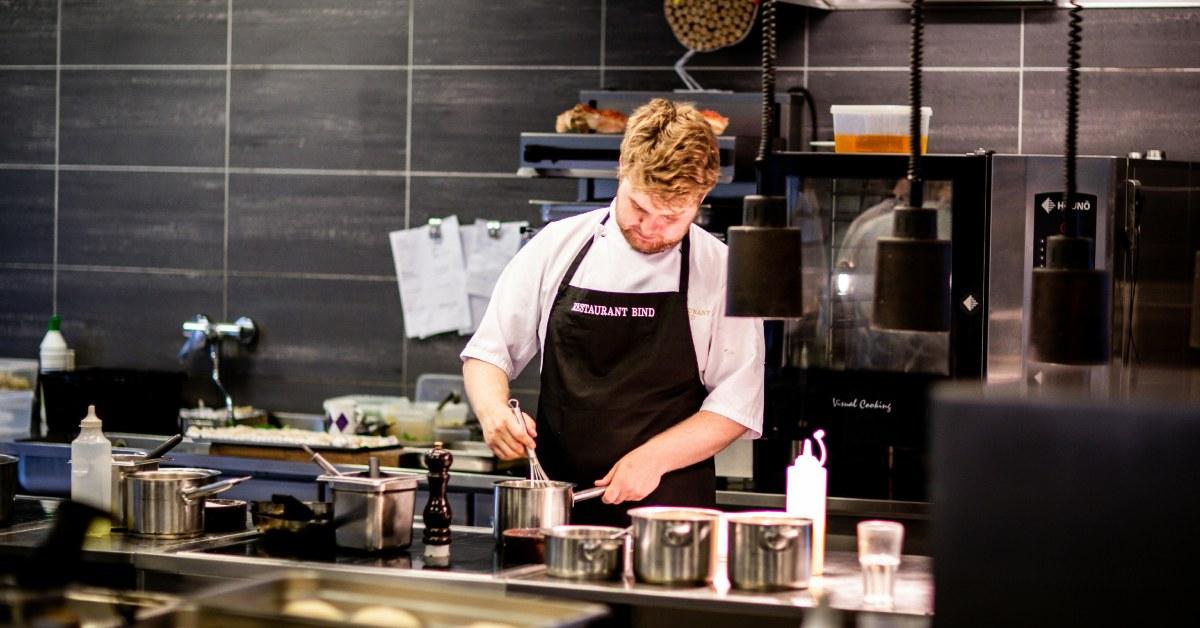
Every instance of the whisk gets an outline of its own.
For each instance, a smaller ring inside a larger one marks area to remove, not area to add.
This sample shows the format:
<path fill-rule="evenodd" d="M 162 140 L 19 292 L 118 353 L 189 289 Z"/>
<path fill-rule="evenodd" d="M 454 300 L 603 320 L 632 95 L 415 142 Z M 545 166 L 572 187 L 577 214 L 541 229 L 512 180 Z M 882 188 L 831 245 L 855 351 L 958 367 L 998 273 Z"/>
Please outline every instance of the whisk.
<path fill-rule="evenodd" d="M 532 448 L 527 448 L 527 453 L 529 465 L 529 481 L 536 483 L 545 483 L 551 481 L 538 460 L 535 450 Z M 513 412 L 515 417 L 521 427 L 528 433 L 528 429 L 525 423 L 524 416 L 520 408 L 518 400 L 514 399 L 509 399 L 509 405 Z"/>

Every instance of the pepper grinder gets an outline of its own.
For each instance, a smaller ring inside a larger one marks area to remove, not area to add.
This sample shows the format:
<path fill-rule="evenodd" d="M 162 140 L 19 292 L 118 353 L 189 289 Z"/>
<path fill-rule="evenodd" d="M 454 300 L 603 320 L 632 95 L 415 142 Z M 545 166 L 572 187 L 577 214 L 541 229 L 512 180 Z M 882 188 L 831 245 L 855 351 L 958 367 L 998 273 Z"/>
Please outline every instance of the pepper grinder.
<path fill-rule="evenodd" d="M 452 454 L 443 447 L 443 442 L 436 442 L 433 448 L 425 454 L 424 458 L 428 471 L 429 500 L 423 511 L 424 530 L 423 535 L 424 552 L 423 556 L 426 567 L 449 567 L 452 513 L 447 496 L 449 470 L 453 460 Z"/>

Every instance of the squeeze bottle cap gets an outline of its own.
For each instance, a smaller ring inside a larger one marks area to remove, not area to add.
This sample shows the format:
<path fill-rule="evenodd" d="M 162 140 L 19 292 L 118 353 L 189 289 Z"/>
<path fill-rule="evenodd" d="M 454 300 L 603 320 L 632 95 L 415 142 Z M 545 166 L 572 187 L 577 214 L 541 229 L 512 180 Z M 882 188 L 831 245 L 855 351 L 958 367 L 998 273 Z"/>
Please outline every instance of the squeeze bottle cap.
<path fill-rule="evenodd" d="M 827 451 L 823 442 L 824 430 L 817 430 L 814 434 L 814 439 L 805 439 L 801 454 L 796 458 L 795 465 L 809 465 L 824 466 L 827 456 Z M 820 449 L 821 454 L 819 460 L 812 454 L 812 443 L 815 439 Z"/>
<path fill-rule="evenodd" d="M 61 318 L 58 314 L 53 314 L 49 320 L 48 331 L 59 331 L 61 326 Z"/>
<path fill-rule="evenodd" d="M 88 414 L 81 422 L 81 428 L 101 428 L 102 423 L 98 416 L 95 414 L 95 405 L 88 405 Z"/>

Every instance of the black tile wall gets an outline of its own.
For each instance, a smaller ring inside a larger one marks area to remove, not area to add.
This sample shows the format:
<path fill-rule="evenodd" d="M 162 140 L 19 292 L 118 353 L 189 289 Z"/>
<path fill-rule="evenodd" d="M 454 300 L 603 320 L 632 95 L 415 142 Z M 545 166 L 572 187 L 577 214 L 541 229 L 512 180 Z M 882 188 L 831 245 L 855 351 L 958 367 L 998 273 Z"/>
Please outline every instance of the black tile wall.
<path fill-rule="evenodd" d="M 399 170 L 404 168 L 405 126 L 405 76 L 402 72 L 378 70 L 336 72 L 327 71 L 269 70 L 265 71 L 238 71 L 233 74 L 231 95 L 230 154 L 231 165 L 256 167 Z"/>
<path fill-rule="evenodd" d="M 1143 151 L 1152 148 L 1165 150 L 1169 159 L 1200 160 L 1200 109 L 1196 105 L 1200 87 L 1200 73 L 1166 73 L 1150 71 L 1127 71 L 1118 73 L 1085 73 L 1082 77 L 1079 148 L 1082 154 L 1124 155 L 1131 151 Z M 1031 153 L 1062 153 L 1065 122 L 1065 72 L 1040 72 L 1026 74 L 1024 106 L 1024 151 Z"/>
<path fill-rule="evenodd" d="M 407 60 L 408 1 L 402 0 L 357 0 L 351 3 L 344 0 L 238 0 L 233 7 L 233 64 L 307 64 L 386 65 L 406 64 Z"/>
<path fill-rule="evenodd" d="M 227 19 L 227 0 L 62 0 L 62 63 L 67 64 L 225 64 Z"/>
<path fill-rule="evenodd" d="M 1016 152 L 1018 139 L 1013 131 L 1017 126 L 1019 108 L 1018 99 L 1018 74 L 1003 72 L 931 72 L 924 75 L 924 104 L 932 108 L 928 151 L 940 153 L 968 152 L 980 147 L 1001 152 Z M 832 117 L 827 103 L 846 104 L 907 104 L 908 74 L 903 72 L 847 71 L 810 72 L 809 87 L 818 98 L 818 122 L 820 137 L 833 138 Z"/>
<path fill-rule="evenodd" d="M 556 115 L 577 101 L 579 90 L 594 87 L 598 82 L 598 71 L 558 71 L 468 70 L 464 71 L 417 71 L 413 77 L 412 168 L 416 170 L 514 173 L 518 157 L 519 135 L 521 131 L 552 131 Z"/>
<path fill-rule="evenodd" d="M 59 262 L 64 264 L 221 270 L 223 263 L 224 212 L 224 184 L 222 175 L 130 172 L 96 172 L 62 171 L 59 177 Z"/>
<path fill-rule="evenodd" d="M 47 264 L 53 262 L 54 213 L 54 173 L 47 170 L 0 170 L 0 263 L 40 263 Z"/>
<path fill-rule="evenodd" d="M 220 166 L 224 163 L 225 80 L 223 71 L 137 70 L 107 70 L 103 71 L 63 70 L 61 80 L 60 159 L 62 163 L 81 164 L 173 166 Z"/>
<path fill-rule="evenodd" d="M 0 127 L 6 130 L 0 134 L 0 163 L 53 163 L 54 153 L 54 137 L 55 73 L 51 71 L 5 71 L 0 68 L 0 123 Z"/>
<path fill-rule="evenodd" d="M 384 275 L 394 275 L 387 232 L 404 228 L 404 179 L 399 177 L 339 176 L 292 176 L 237 174 L 230 179 L 229 262 L 231 270 Z"/>
<path fill-rule="evenodd" d="M 47 322 L 52 311 L 53 275 L 52 270 L 12 269 L 0 267 L 0 356 L 30 359 L 37 359 L 39 343 L 46 330 Z"/>
<path fill-rule="evenodd" d="M 55 64 L 56 53 L 57 0 L 0 0 L 0 13 L 4 18 L 0 23 L 0 65 L 22 65 Z"/>
<path fill-rule="evenodd" d="M 911 44 L 908 13 L 901 11 L 835 11 L 831 12 L 815 12 L 812 17 L 809 65 L 820 67 L 866 66 L 909 66 Z M 1019 65 L 1020 41 L 1020 12 L 1004 10 L 979 11 L 940 10 L 928 12 L 925 27 L 925 63 L 930 66 L 1015 67 Z"/>
<path fill-rule="evenodd" d="M 477 219 L 492 220 L 527 220 L 533 225 L 540 224 L 540 208 L 529 203 L 530 199 L 571 201 L 576 198 L 576 185 L 574 181 L 561 179 L 432 177 L 421 176 L 412 178 L 410 224 L 416 226 L 426 223 L 428 218 L 457 215 L 461 224 L 468 224 Z"/>
<path fill-rule="evenodd" d="M 252 357 L 245 365 L 250 377 L 264 376 L 313 379 L 351 385 L 356 382 L 401 383 L 403 326 L 396 281 L 372 281 L 243 276 L 234 274 L 229 281 L 229 311 L 232 316 L 249 315 L 259 324 L 261 335 Z"/>
<path fill-rule="evenodd" d="M 58 279 L 58 311 L 63 319 L 63 333 L 71 347 L 76 350 L 78 366 L 130 367 L 175 370 L 181 369 L 176 355 L 183 343 L 179 325 L 199 313 L 215 314 L 221 311 L 221 277 L 212 273 L 142 272 L 97 272 L 60 269 Z"/>
<path fill-rule="evenodd" d="M 659 0 L 513 0 L 509 2 L 419 0 L 0 0 L 0 292 L 0 355 L 34 356 L 47 318 L 57 306 L 80 363 L 178 369 L 179 323 L 200 311 L 220 320 L 249 314 L 263 326 L 262 344 L 251 350 L 226 348 L 225 377 L 240 401 L 283 410 L 318 412 L 321 399 L 351 392 L 402 394 L 422 372 L 457 372 L 464 338 L 452 333 L 425 340 L 406 340 L 386 232 L 438 216 L 539 221 L 532 199 L 570 200 L 577 194 L 576 181 L 514 177 L 520 131 L 547 131 L 583 88 L 670 90 L 682 85 L 670 67 L 685 52 L 668 27 Z M 1062 71 L 1066 23 L 1062 10 L 931 10 L 927 32 L 927 103 L 934 108 L 931 150 L 1059 152 L 1062 132 Z M 1200 9 L 1085 11 L 1082 149 L 1095 154 L 1163 147 L 1172 158 L 1200 160 L 1200 114 L 1193 101 L 1200 90 Z M 785 3 L 778 7 L 779 88 L 808 85 L 817 101 L 822 139 L 831 139 L 830 103 L 906 103 L 906 72 L 872 70 L 907 66 L 909 39 L 905 11 L 824 12 Z M 758 91 L 759 30 L 756 25 L 744 42 L 722 50 L 697 54 L 688 65 L 706 88 Z M 538 371 L 532 365 L 512 386 L 527 407 L 535 408 Z M 57 81 L 55 65 L 59 48 L 64 66 Z"/>
<path fill-rule="evenodd" d="M 415 13 L 413 64 L 422 65 L 598 65 L 600 61 L 600 4 L 596 2 L 562 2 L 558 0 L 524 0 L 520 2 L 480 2 L 473 0 L 420 0 L 415 3 Z"/>
<path fill-rule="evenodd" d="M 1113 10 L 1083 11 L 1082 65 L 1096 67 L 1156 67 L 1167 68 L 1200 66 L 1200 11 L 1193 9 Z M 1067 13 L 1060 11 L 1026 11 L 1025 62 L 1026 67 L 1065 67 L 1067 63 Z"/>

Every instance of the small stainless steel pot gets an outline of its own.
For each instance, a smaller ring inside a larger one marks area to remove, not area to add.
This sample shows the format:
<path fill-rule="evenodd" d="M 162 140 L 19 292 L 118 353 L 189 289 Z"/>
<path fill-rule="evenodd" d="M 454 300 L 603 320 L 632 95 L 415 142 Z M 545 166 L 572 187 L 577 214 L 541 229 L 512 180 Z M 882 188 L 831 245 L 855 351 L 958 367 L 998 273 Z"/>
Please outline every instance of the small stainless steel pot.
<path fill-rule="evenodd" d="M 125 500 L 125 478 L 136 472 L 158 470 L 162 458 L 147 458 L 142 454 L 113 454 L 111 479 L 112 483 L 111 495 L 112 499 L 111 505 L 112 527 L 116 529 L 125 528 L 132 515 L 131 509 L 132 503 Z"/>
<path fill-rule="evenodd" d="M 570 523 L 570 512 L 574 503 L 603 495 L 605 487 L 594 487 L 574 493 L 574 483 L 558 481 L 506 480 L 494 484 L 494 538 L 499 542 L 505 530 L 512 528 L 548 528 Z"/>
<path fill-rule="evenodd" d="M 201 535 L 204 531 L 205 498 L 223 492 L 244 481 L 250 477 L 235 478 L 214 482 L 210 481 L 221 472 L 209 469 L 187 468 L 174 468 L 165 470 L 143 471 L 127 475 L 125 498 L 130 501 L 131 518 L 127 523 L 128 530 L 132 535 L 159 538 L 186 538 Z"/>
<path fill-rule="evenodd" d="M 13 456 L 0 454 L 0 526 L 8 525 L 13 515 L 17 481 L 17 475 L 19 459 Z"/>
<path fill-rule="evenodd" d="M 368 551 L 405 548 L 411 545 L 415 495 L 418 480 L 416 474 L 382 473 L 372 478 L 368 472 L 363 473 L 319 476 L 318 480 L 325 482 L 331 487 L 333 494 L 335 537 L 338 546 Z"/>
<path fill-rule="evenodd" d="M 651 583 L 676 586 L 689 585 L 703 585 L 712 581 L 715 575 L 717 560 L 717 536 L 722 512 L 710 509 L 675 507 L 642 507 L 631 509 L 628 513 L 632 520 L 634 541 L 634 572 L 638 580 Z"/>
<path fill-rule="evenodd" d="M 750 512 L 727 516 L 728 530 L 728 576 L 732 587 L 740 589 L 769 590 L 799 589 L 808 587 L 811 572 L 812 520 L 781 512 Z"/>
<path fill-rule="evenodd" d="M 558 578 L 603 580 L 616 578 L 622 573 L 625 542 L 628 529 L 604 526 L 579 526 L 565 525 L 552 528 L 546 534 L 545 562 L 547 575 Z"/>
<path fill-rule="evenodd" d="M 205 531 L 211 533 L 222 533 L 243 531 L 247 529 L 248 509 L 248 504 L 245 500 L 223 499 L 205 499 L 205 510 L 204 519 Z"/>

